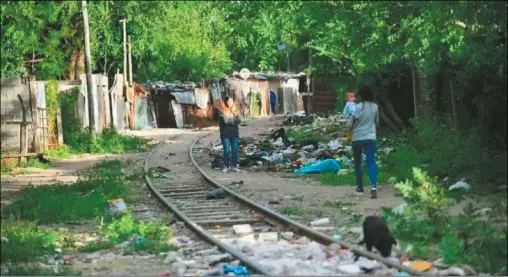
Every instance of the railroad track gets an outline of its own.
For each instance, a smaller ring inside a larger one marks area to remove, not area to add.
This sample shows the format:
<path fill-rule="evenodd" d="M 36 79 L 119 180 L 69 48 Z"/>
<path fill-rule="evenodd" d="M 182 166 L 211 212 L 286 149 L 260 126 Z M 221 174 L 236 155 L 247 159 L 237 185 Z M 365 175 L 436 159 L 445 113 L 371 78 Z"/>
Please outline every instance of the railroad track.
<path fill-rule="evenodd" d="M 410 268 L 354 245 L 343 241 L 337 241 L 326 235 L 285 217 L 223 186 L 211 178 L 196 162 L 194 155 L 197 150 L 195 144 L 206 135 L 194 140 L 189 148 L 189 156 L 192 163 L 201 176 L 202 182 L 197 182 L 193 180 L 173 180 L 157 184 L 145 173 L 145 180 L 148 186 L 157 199 L 180 219 L 183 223 L 200 237 L 203 241 L 196 241 L 195 245 L 183 251 L 192 252 L 222 258 L 213 262 L 220 262 L 235 259 L 248 268 L 251 274 L 266 275 L 275 275 L 275 267 L 268 262 L 262 263 L 251 257 L 254 250 L 244 246 L 257 241 L 266 242 L 265 251 L 279 252 L 279 259 L 287 257 L 282 252 L 290 252 L 296 248 L 304 255 L 308 255 L 309 250 L 304 247 L 289 243 L 284 244 L 276 243 L 281 237 L 287 241 L 311 240 L 314 244 L 314 250 L 317 244 L 328 246 L 333 245 L 348 249 L 355 254 L 415 276 L 421 276 L 426 274 Z M 205 196 L 213 188 L 221 188 L 229 195 L 221 199 L 207 200 Z M 151 155 L 155 154 L 164 141 L 152 150 L 145 160 L 144 167 L 146 173 L 149 169 L 148 161 Z M 306 265 L 311 267 L 316 265 L 306 260 Z M 270 250 L 272 245 L 277 245 L 278 249 Z M 294 264 L 297 268 L 305 264 Z M 243 235 L 239 238 L 239 232 Z M 304 275 L 310 275 L 308 271 Z M 280 274 L 282 270 L 277 270 Z"/>

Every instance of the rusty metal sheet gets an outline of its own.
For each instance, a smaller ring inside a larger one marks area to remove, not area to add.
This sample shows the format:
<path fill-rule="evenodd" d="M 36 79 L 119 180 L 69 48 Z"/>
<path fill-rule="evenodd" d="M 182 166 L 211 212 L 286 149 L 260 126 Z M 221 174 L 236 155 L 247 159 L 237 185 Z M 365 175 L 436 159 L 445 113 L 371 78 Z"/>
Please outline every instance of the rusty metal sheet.
<path fill-rule="evenodd" d="M 183 119 L 183 114 L 181 105 L 174 100 L 172 100 L 171 103 L 172 108 L 174 115 L 175 124 L 177 128 L 182 128 L 184 124 Z"/>
<path fill-rule="evenodd" d="M 215 84 L 214 84 L 211 89 L 212 96 L 213 102 L 223 99 L 222 98 L 221 88 Z"/>
<path fill-rule="evenodd" d="M 196 105 L 198 108 L 202 109 L 206 109 L 208 105 L 210 98 L 210 91 L 207 89 L 195 89 Z"/>

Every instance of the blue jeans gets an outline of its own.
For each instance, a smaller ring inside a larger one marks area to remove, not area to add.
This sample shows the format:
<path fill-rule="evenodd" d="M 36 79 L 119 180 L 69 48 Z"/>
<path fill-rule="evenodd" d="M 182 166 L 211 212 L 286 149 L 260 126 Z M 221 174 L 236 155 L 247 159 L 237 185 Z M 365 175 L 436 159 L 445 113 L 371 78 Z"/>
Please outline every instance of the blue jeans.
<path fill-rule="evenodd" d="M 276 103 L 271 103 L 271 112 L 272 114 L 276 114 Z"/>
<path fill-rule="evenodd" d="M 236 168 L 238 164 L 238 154 L 239 142 L 239 138 L 235 137 L 221 137 L 222 142 L 223 146 L 224 156 L 224 166 L 227 168 L 231 167 Z M 232 156 L 230 160 L 230 155 Z"/>
<path fill-rule="evenodd" d="M 365 152 L 371 186 L 371 188 L 376 188 L 376 163 L 375 159 L 376 141 L 374 140 L 360 140 L 358 141 L 352 141 L 352 147 L 353 153 L 355 166 L 356 184 L 358 188 L 363 189 L 362 163 L 362 151 Z"/>

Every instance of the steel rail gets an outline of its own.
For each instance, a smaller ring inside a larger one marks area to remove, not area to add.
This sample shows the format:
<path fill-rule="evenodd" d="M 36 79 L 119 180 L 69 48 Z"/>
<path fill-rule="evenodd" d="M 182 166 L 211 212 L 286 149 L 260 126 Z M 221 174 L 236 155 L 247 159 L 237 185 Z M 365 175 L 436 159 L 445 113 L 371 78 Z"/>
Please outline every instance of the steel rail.
<path fill-rule="evenodd" d="M 209 135 L 210 134 L 206 134 L 193 141 L 189 149 L 189 155 L 193 164 L 203 177 L 205 179 L 212 185 L 225 191 L 231 196 L 265 216 L 266 216 L 280 223 L 284 223 L 288 227 L 317 242 L 326 245 L 336 243 L 341 246 L 349 249 L 356 254 L 377 261 L 394 268 L 400 271 L 404 271 L 414 276 L 432 276 L 430 274 L 413 269 L 385 258 L 377 254 L 370 252 L 350 243 L 340 240 L 336 240 L 324 234 L 292 220 L 284 216 L 258 204 L 251 200 L 233 191 L 222 185 L 207 174 L 197 163 L 193 155 L 194 146 L 201 139 Z"/>
<path fill-rule="evenodd" d="M 162 203 L 187 225 L 188 227 L 200 236 L 205 240 L 221 249 L 226 252 L 227 252 L 240 261 L 249 268 L 257 273 L 268 276 L 272 274 L 255 262 L 250 259 L 240 251 L 237 250 L 223 243 L 215 238 L 201 227 L 189 218 L 181 211 L 175 206 L 165 199 L 162 193 L 155 187 L 150 178 L 148 174 L 149 167 L 148 162 L 153 153 L 165 142 L 161 142 L 155 147 L 152 150 L 147 156 L 144 162 L 144 174 L 145 180 L 149 188 L 152 192 L 158 199 Z M 194 146 L 195 140 L 189 149 L 192 150 L 193 144 Z M 191 159 L 193 160 L 192 154 Z"/>

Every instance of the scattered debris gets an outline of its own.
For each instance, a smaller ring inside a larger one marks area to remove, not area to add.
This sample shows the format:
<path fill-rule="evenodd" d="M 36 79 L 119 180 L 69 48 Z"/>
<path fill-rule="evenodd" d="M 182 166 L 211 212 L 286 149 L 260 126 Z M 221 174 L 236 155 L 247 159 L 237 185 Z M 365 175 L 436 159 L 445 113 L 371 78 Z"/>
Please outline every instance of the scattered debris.
<path fill-rule="evenodd" d="M 409 263 L 409 267 L 423 272 L 428 271 L 431 267 L 432 269 L 432 263 L 427 261 L 419 260 L 417 260 Z"/>
<path fill-rule="evenodd" d="M 344 264 L 338 266 L 338 270 L 343 273 L 349 275 L 357 275 L 361 273 L 362 273 L 362 271 L 359 265 L 355 264 Z"/>
<path fill-rule="evenodd" d="M 171 170 L 167 168 L 160 166 L 156 166 L 158 167 L 153 167 L 148 170 L 148 175 L 150 178 L 165 179 L 169 179 L 172 177 L 171 172 Z"/>
<path fill-rule="evenodd" d="M 216 188 L 207 193 L 206 198 L 207 200 L 216 199 L 222 199 L 226 197 L 228 195 L 226 191 L 225 191 L 221 188 Z"/>
<path fill-rule="evenodd" d="M 466 191 L 470 189 L 470 185 L 469 184 L 464 181 L 466 180 L 461 180 L 454 184 L 449 187 L 449 191 L 461 189 L 467 190 Z"/>
<path fill-rule="evenodd" d="M 122 214 L 126 212 L 127 211 L 127 207 L 123 199 L 111 199 L 113 200 L 108 200 L 108 206 L 106 209 L 106 214 L 112 216 L 117 216 Z"/>
<path fill-rule="evenodd" d="M 320 219 L 315 220 L 311 222 L 310 221 L 310 226 L 316 226 L 329 224 L 330 222 L 328 218 L 322 218 Z"/>
<path fill-rule="evenodd" d="M 258 241 L 263 242 L 277 242 L 278 240 L 278 233 L 274 232 L 263 232 L 259 234 Z"/>

